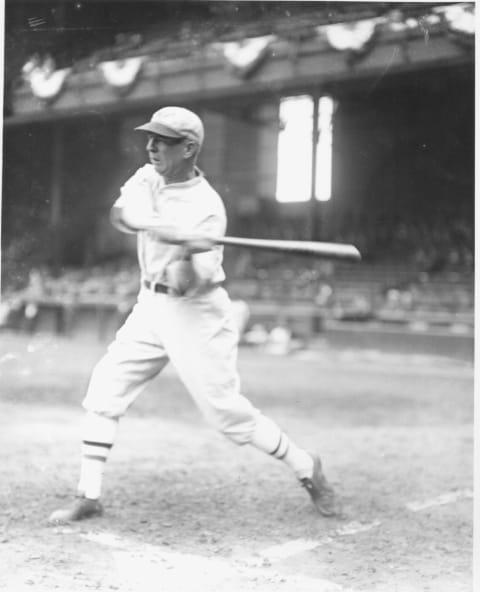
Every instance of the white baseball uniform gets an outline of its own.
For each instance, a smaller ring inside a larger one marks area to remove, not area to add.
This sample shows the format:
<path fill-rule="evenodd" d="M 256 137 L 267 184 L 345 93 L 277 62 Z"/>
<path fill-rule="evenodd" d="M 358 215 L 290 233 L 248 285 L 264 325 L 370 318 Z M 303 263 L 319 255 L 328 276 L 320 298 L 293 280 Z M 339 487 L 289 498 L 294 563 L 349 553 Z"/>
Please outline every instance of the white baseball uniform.
<path fill-rule="evenodd" d="M 220 283 L 226 278 L 222 267 L 223 247 L 214 247 L 211 251 L 192 255 L 195 270 L 202 280 L 200 287 L 191 289 L 183 296 L 154 291 L 166 285 L 166 269 L 168 264 L 183 257 L 183 248 L 160 242 L 153 231 L 139 231 L 138 236 L 138 254 L 142 285 L 134 308 L 104 356 L 94 368 L 83 406 L 88 411 L 113 418 L 121 417 L 140 393 L 170 360 L 205 418 L 220 431 L 240 444 L 250 441 L 259 412 L 240 392 L 240 382 L 236 368 L 238 335 L 229 296 Z M 164 179 L 148 164 L 139 169 L 124 185 L 115 206 L 126 209 L 134 208 L 161 216 L 163 224 L 175 226 L 185 233 L 225 234 L 226 226 L 225 208 L 219 196 L 199 171 L 193 180 L 165 185 Z"/>
<path fill-rule="evenodd" d="M 221 284 L 226 277 L 222 267 L 223 249 L 219 245 L 206 252 L 191 254 L 196 280 L 185 292 L 179 279 L 186 253 L 183 248 L 161 242 L 154 231 L 141 230 L 137 233 L 139 263 L 141 271 L 141 288 L 134 308 L 104 356 L 94 368 L 83 405 L 87 412 L 83 429 L 81 470 L 77 490 L 78 498 L 71 506 L 55 511 L 50 517 L 51 522 L 79 520 L 101 514 L 102 508 L 100 502 L 104 466 L 114 442 L 119 418 L 170 360 L 206 419 L 220 431 L 239 444 L 249 443 L 258 449 L 284 462 L 307 489 L 320 512 L 328 515 L 331 493 L 322 474 L 320 461 L 295 444 L 275 423 L 260 412 L 240 392 L 240 383 L 236 368 L 238 335 L 230 299 Z M 199 171 L 193 178 L 182 182 L 167 184 L 151 163 L 139 169 L 123 186 L 113 212 L 113 222 L 126 231 L 132 220 L 148 220 L 131 227 L 142 228 L 158 225 L 176 230 L 182 236 L 224 235 L 226 230 L 226 213 L 221 199 Z M 193 113 L 181 107 L 164 107 L 153 114 L 151 121 L 135 129 L 163 138 L 161 154 L 172 138 L 193 140 L 200 148 L 204 135 L 202 121 Z M 158 152 L 152 136 L 148 139 L 147 150 L 154 155 Z M 162 165 L 174 162 L 181 154 L 172 152 L 174 161 L 163 160 Z M 192 149 L 185 145 L 183 155 Z"/>

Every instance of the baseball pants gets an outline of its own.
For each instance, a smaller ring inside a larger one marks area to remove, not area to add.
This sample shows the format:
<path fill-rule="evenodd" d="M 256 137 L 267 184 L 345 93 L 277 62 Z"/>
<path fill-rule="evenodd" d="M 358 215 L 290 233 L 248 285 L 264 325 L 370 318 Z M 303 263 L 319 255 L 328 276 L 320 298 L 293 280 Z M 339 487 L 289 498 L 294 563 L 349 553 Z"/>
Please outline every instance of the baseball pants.
<path fill-rule="evenodd" d="M 260 413 L 240 392 L 240 382 L 237 370 L 237 354 L 238 334 L 231 309 L 231 302 L 227 293 L 222 287 L 215 287 L 206 294 L 189 297 L 178 297 L 154 292 L 143 287 L 134 308 L 103 357 L 94 368 L 83 405 L 87 411 L 113 418 L 120 418 L 140 394 L 170 361 L 200 410 L 210 424 L 238 444 L 248 443 L 255 429 L 257 418 Z"/>

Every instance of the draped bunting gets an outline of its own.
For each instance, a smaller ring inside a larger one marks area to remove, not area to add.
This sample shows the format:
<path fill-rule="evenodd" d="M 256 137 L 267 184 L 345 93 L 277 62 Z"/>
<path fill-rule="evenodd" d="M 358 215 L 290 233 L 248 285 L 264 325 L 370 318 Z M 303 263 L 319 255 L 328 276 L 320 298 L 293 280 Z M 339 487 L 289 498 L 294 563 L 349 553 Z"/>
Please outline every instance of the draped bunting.
<path fill-rule="evenodd" d="M 405 19 L 401 11 L 395 10 L 397 11 L 392 11 L 396 14 L 391 14 L 387 17 L 385 22 L 388 29 L 394 32 L 403 32 L 421 27 L 420 21 L 417 18 L 409 17 Z M 441 21 L 440 17 L 433 15 L 429 15 L 421 21 L 423 25 L 432 25 L 439 24 Z"/>
<path fill-rule="evenodd" d="M 363 51 L 366 47 L 368 43 L 373 37 L 377 23 L 377 19 L 370 19 L 347 23 L 342 23 L 324 26 L 319 28 L 325 35 L 327 40 L 332 47 L 341 51 L 349 50 L 357 52 Z"/>
<path fill-rule="evenodd" d="M 463 33 L 469 35 L 475 35 L 475 16 L 473 10 L 473 5 L 457 4 L 459 5 L 450 5 L 443 7 L 440 9 L 443 13 L 450 29 L 454 32 Z"/>
<path fill-rule="evenodd" d="M 99 67 L 107 83 L 112 86 L 119 89 L 124 89 L 130 87 L 136 80 L 144 61 L 144 57 L 134 57 L 122 60 L 112 61 L 106 61 L 99 64 Z"/>
<path fill-rule="evenodd" d="M 475 17 L 473 4 L 457 4 L 438 7 L 434 10 L 443 16 L 449 36 L 455 43 L 467 51 L 471 51 L 475 49 Z"/>
<path fill-rule="evenodd" d="M 351 65 L 362 58 L 371 50 L 381 31 L 390 31 L 401 34 L 407 39 L 409 31 L 420 28 L 427 37 L 430 27 L 438 28 L 447 33 L 454 42 L 469 50 L 475 45 L 475 23 L 474 4 L 469 2 L 433 6 L 425 15 L 413 17 L 403 13 L 401 9 L 395 8 L 382 16 L 356 21 L 321 25 L 314 28 L 318 36 L 336 50 L 344 52 L 347 65 Z M 267 57 L 272 42 L 279 38 L 275 35 L 268 35 L 243 39 L 238 41 L 212 43 L 209 47 L 221 54 L 235 74 L 243 78 L 250 76 Z M 37 53 L 25 65 L 22 70 L 23 78 L 29 85 L 33 94 L 47 103 L 55 100 L 62 91 L 72 68 L 57 69 L 52 56 L 40 57 Z M 142 56 L 102 62 L 96 66 L 108 85 L 120 93 L 128 93 L 137 79 L 148 56 Z M 162 59 L 154 56 L 150 59 Z"/>
<path fill-rule="evenodd" d="M 276 37 L 272 35 L 251 38 L 235 42 L 228 42 L 214 45 L 220 48 L 224 56 L 231 65 L 236 73 L 244 77 L 250 75 L 266 56 L 270 45 Z"/>
<path fill-rule="evenodd" d="M 65 81 L 72 68 L 67 68 L 56 70 L 53 58 L 47 57 L 42 63 L 38 57 L 30 59 L 25 65 L 22 70 L 23 75 L 30 85 L 32 91 L 35 96 L 43 100 L 50 101 L 56 98 L 60 93 L 63 88 Z"/>

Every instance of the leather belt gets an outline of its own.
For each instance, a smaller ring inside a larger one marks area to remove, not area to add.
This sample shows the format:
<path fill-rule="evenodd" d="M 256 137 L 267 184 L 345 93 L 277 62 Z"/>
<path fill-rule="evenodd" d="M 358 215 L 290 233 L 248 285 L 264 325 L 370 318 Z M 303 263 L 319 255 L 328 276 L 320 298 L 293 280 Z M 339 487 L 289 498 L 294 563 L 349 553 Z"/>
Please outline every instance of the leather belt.
<path fill-rule="evenodd" d="M 167 285 L 159 283 L 148 281 L 150 280 L 143 280 L 142 283 L 144 287 L 157 293 L 170 294 L 170 289 Z M 203 288 L 205 289 L 199 291 L 199 293 L 205 293 L 217 287 L 223 286 L 224 282 L 215 282 L 217 283 L 209 284 Z"/>
<path fill-rule="evenodd" d="M 166 294 L 169 293 L 169 287 L 163 284 L 149 281 L 150 280 L 143 280 L 143 284 L 146 288 L 151 290 L 155 292 L 156 293 L 162 293 Z"/>

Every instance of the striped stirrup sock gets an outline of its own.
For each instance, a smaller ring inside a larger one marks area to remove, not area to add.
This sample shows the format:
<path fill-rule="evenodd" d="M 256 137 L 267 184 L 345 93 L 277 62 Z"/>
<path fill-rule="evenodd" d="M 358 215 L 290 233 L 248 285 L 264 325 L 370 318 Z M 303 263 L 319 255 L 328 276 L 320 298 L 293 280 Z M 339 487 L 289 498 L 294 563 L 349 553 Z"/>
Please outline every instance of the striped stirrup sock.
<path fill-rule="evenodd" d="M 98 499 L 101 494 L 101 490 L 106 461 L 112 445 L 111 443 L 97 442 L 84 440 L 82 443 L 81 472 L 78 490 L 89 499 Z"/>
<path fill-rule="evenodd" d="M 262 414 L 257 417 L 255 430 L 252 435 L 250 443 L 260 450 L 282 461 L 292 469 L 298 479 L 312 476 L 313 472 L 313 458 L 309 453 L 295 444 L 273 421 Z"/>
<path fill-rule="evenodd" d="M 78 485 L 78 492 L 91 499 L 97 499 L 100 497 L 103 477 L 106 462 L 114 441 L 118 424 L 118 420 L 93 413 L 88 413 L 85 417 L 83 431 L 83 438 L 81 448 L 81 464 L 80 477 Z"/>

